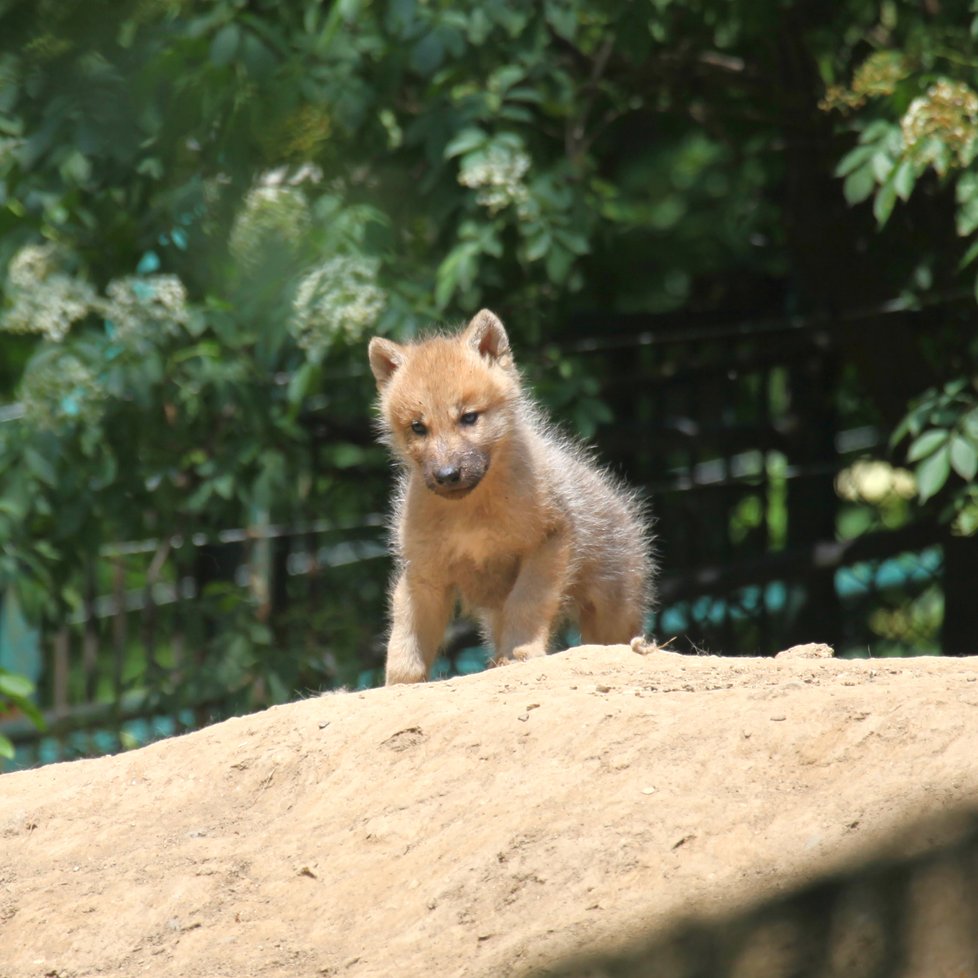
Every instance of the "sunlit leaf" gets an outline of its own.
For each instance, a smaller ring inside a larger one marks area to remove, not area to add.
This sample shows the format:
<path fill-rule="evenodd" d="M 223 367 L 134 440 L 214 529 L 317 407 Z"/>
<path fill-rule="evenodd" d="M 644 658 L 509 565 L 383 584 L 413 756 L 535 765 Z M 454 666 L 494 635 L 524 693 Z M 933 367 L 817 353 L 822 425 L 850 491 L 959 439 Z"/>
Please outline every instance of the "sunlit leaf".
<path fill-rule="evenodd" d="M 873 174 L 877 182 L 882 184 L 890 177 L 894 170 L 894 161 L 890 155 L 882 151 L 877 151 L 871 158 L 870 163 Z"/>
<path fill-rule="evenodd" d="M 931 429 L 924 433 L 913 442 L 908 451 L 907 458 L 909 462 L 916 462 L 932 454 L 945 446 L 949 438 L 949 432 L 945 430 Z"/>
<path fill-rule="evenodd" d="M 0 697 L 6 696 L 12 699 L 26 698 L 32 694 L 34 688 L 32 683 L 26 677 L 0 669 Z"/>
<path fill-rule="evenodd" d="M 973 480 L 978 472 L 978 447 L 974 441 L 959 434 L 952 436 L 950 444 L 950 462 L 955 472 L 967 481 Z"/>
<path fill-rule="evenodd" d="M 880 227 L 884 226 L 888 220 L 896 201 L 897 197 L 893 180 L 889 180 L 879 188 L 874 199 L 873 212 Z"/>
<path fill-rule="evenodd" d="M 844 177 L 868 164 L 876 151 L 876 147 L 871 145 L 858 145 L 842 157 L 834 171 L 835 177 Z"/>
<path fill-rule="evenodd" d="M 894 191 L 901 200 L 906 201 L 910 198 L 916 181 L 916 175 L 914 165 L 907 159 L 903 159 L 898 163 L 893 175 L 893 179 Z"/>
<path fill-rule="evenodd" d="M 960 420 L 961 428 L 965 431 L 972 441 L 978 443 L 978 407 L 973 407 L 963 415 Z"/>
<path fill-rule="evenodd" d="M 866 164 L 849 173 L 843 184 L 843 192 L 845 199 L 851 206 L 862 202 L 869 198 L 875 189 L 876 183 L 871 167 Z"/>
<path fill-rule="evenodd" d="M 925 502 L 932 497 L 943 488 L 951 472 L 949 449 L 945 446 L 922 460 L 916 468 L 915 474 L 919 495 L 921 502 Z"/>
<path fill-rule="evenodd" d="M 447 145 L 444 152 L 444 157 L 448 159 L 468 153 L 485 145 L 489 139 L 487 135 L 481 128 L 466 128 L 456 135 Z"/>
<path fill-rule="evenodd" d="M 894 128 L 893 124 L 884 119 L 876 119 L 869 124 L 860 136 L 860 142 L 864 144 L 879 143 L 887 138 Z"/>

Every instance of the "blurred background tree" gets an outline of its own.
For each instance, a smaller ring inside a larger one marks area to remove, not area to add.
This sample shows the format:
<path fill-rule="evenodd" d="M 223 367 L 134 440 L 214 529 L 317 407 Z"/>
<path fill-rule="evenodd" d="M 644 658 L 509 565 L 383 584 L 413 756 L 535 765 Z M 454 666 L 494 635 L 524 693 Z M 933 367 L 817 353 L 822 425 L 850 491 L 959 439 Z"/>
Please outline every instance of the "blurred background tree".
<path fill-rule="evenodd" d="M 178 631 L 191 651 L 158 641 L 149 657 L 134 659 L 125 634 L 115 633 L 110 701 L 135 688 L 205 703 L 234 690 L 250 706 L 356 678 L 381 658 L 385 566 L 377 548 L 388 485 L 387 460 L 370 439 L 365 340 L 373 331 L 406 338 L 433 322 L 456 322 L 486 304 L 502 314 L 541 397 L 582 434 L 602 439 L 623 421 L 653 425 L 617 386 L 615 362 L 588 365 L 577 356 L 597 336 L 652 336 L 711 322 L 835 322 L 849 368 L 870 394 L 873 416 L 916 469 L 921 499 L 964 535 L 978 526 L 975 340 L 958 323 L 924 336 L 890 313 L 941 304 L 972 290 L 978 210 L 975 12 L 970 3 L 849 0 L 840 4 L 683 0 L 501 2 L 258 0 L 0 0 L 0 404 L 0 588 L 30 622 L 90 621 L 114 574 L 137 574 L 139 590 L 194 579 L 203 619 Z M 282 581 L 299 557 L 278 542 L 277 527 L 328 536 L 330 566 L 346 568 L 303 604 L 287 601 Z M 800 542 L 775 497 L 739 503 L 731 540 L 765 523 L 768 546 Z M 795 401 L 845 394 L 846 377 L 793 376 Z M 95 660 L 106 636 L 91 633 L 85 654 Z M 789 510 L 807 506 L 805 492 L 791 488 Z M 227 547 L 244 547 L 248 580 Z M 114 571 L 90 563 L 111 549 Z M 627 470 L 637 442 L 616 453 Z M 831 472 L 810 492 L 832 492 Z"/>

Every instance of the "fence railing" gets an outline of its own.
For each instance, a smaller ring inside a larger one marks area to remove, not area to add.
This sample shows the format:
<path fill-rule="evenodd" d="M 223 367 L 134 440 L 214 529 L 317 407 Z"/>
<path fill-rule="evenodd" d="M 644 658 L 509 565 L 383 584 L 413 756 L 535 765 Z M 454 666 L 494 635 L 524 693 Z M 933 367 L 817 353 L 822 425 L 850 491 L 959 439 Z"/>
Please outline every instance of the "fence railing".
<path fill-rule="evenodd" d="M 118 750 L 322 688 L 375 681 L 382 661 L 380 637 L 384 619 L 384 580 L 387 550 L 383 520 L 377 516 L 354 526 L 336 526 L 322 519 L 300 526 L 265 525 L 206 534 L 123 543 L 104 548 L 95 564 L 84 569 L 84 597 L 58 628 L 39 631 L 27 657 L 21 648 L 18 660 L 35 682 L 47 729 L 38 732 L 23 717 L 0 718 L 0 728 L 18 747 L 18 766 Z M 329 593 L 352 595 L 340 608 L 360 634 L 360 644 L 337 654 L 337 603 L 330 600 L 326 623 L 316 605 Z"/>
<path fill-rule="evenodd" d="M 39 635 L 36 670 L 47 729 L 41 734 L 23 720 L 9 719 L 0 725 L 18 748 L 18 766 L 116 751 L 284 699 L 340 685 L 370 685 L 380 680 L 385 615 L 383 582 L 388 570 L 382 528 L 374 521 L 359 528 L 354 539 L 339 539 L 332 527 L 272 528 L 273 535 L 226 533 L 220 546 L 236 549 L 230 581 L 203 586 L 181 568 L 180 551 L 195 544 L 179 541 L 171 548 L 138 545 L 109 549 L 92 579 L 111 580 L 109 592 L 90 591 L 81 608 L 58 629 Z M 660 585 L 660 604 L 649 620 L 649 632 L 686 652 L 771 654 L 782 647 L 807 574 L 812 567 L 831 573 L 845 631 L 838 652 L 859 655 L 938 653 L 944 556 L 928 527 L 912 525 L 893 531 L 879 531 L 848 541 L 823 541 L 805 549 L 786 550 L 727 565 L 705 565 L 684 574 L 665 572 Z M 337 655 L 328 622 L 317 627 L 314 600 L 324 589 L 346 594 L 352 617 L 360 619 L 362 645 L 344 660 Z M 248 563 L 249 550 L 261 539 L 279 541 L 278 573 L 285 574 L 288 603 L 260 620 L 261 595 L 283 589 Z M 485 661 L 475 627 L 459 626 L 449 637 L 443 674 L 479 668 Z M 131 562 L 138 553 L 147 561 L 142 574 Z M 374 585 L 356 589 L 356 580 Z"/>
<path fill-rule="evenodd" d="M 913 480 L 889 463 L 873 399 L 852 376 L 842 328 L 799 328 L 792 320 L 754 332 L 740 328 L 654 329 L 635 322 L 607 323 L 601 335 L 583 333 L 567 345 L 582 361 L 582 372 L 607 379 L 601 396 L 618 420 L 596 433 L 601 455 L 652 498 L 661 573 L 658 605 L 648 623 L 650 633 L 679 651 L 763 655 L 802 641 L 825 641 L 847 656 L 974 652 L 976 549 L 924 518 L 912 502 Z M 79 571 L 80 606 L 38 638 L 33 672 L 49 731 L 41 736 L 16 718 L 0 718 L 3 729 L 18 745 L 18 764 L 103 752 L 336 685 L 370 684 L 381 677 L 389 571 L 383 515 L 377 514 L 356 525 L 334 525 L 325 499 L 318 510 L 328 518 L 290 526 L 265 525 L 119 544 Z M 454 628 L 446 644 L 445 671 L 470 670 L 485 661 L 474 627 Z M 329 426 L 312 416 L 310 440 L 329 437 Z M 386 469 L 357 478 L 389 479 Z M 365 413 L 362 444 L 372 439 Z"/>

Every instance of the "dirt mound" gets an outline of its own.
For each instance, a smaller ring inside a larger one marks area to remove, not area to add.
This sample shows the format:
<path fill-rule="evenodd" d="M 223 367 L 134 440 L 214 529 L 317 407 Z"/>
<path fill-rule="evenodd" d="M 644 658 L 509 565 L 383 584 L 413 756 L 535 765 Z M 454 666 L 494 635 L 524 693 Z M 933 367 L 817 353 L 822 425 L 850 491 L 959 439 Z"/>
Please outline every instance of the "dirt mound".
<path fill-rule="evenodd" d="M 625 942 L 680 917 L 721 912 L 843 865 L 911 818 L 957 808 L 978 791 L 978 659 L 840 660 L 798 657 L 757 659 L 644 655 L 616 646 L 584 648 L 476 675 L 420 686 L 332 694 L 234 720 L 123 755 L 0 776 L 0 976 L 284 976 L 497 976 L 526 974 L 576 947 L 601 948 Z"/>

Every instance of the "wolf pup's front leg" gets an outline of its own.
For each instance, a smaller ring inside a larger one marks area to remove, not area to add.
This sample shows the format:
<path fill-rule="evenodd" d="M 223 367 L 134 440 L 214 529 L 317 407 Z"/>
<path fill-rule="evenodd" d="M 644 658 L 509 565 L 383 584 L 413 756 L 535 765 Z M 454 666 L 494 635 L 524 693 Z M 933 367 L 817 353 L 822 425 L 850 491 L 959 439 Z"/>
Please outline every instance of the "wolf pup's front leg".
<path fill-rule="evenodd" d="M 451 597 L 448 592 L 419 579 L 406 567 L 401 573 L 393 590 L 391 599 L 392 629 L 388 644 L 385 681 L 387 685 L 402 683 L 415 683 L 425 681 L 437 655 L 451 611 Z"/>
<path fill-rule="evenodd" d="M 504 662 L 510 659 L 523 660 L 546 654 L 555 622 L 561 610 L 562 598 L 566 588 L 570 562 L 570 542 L 567 532 L 554 531 L 540 546 L 523 560 L 517 579 L 495 622 L 494 639 L 498 662 Z"/>

